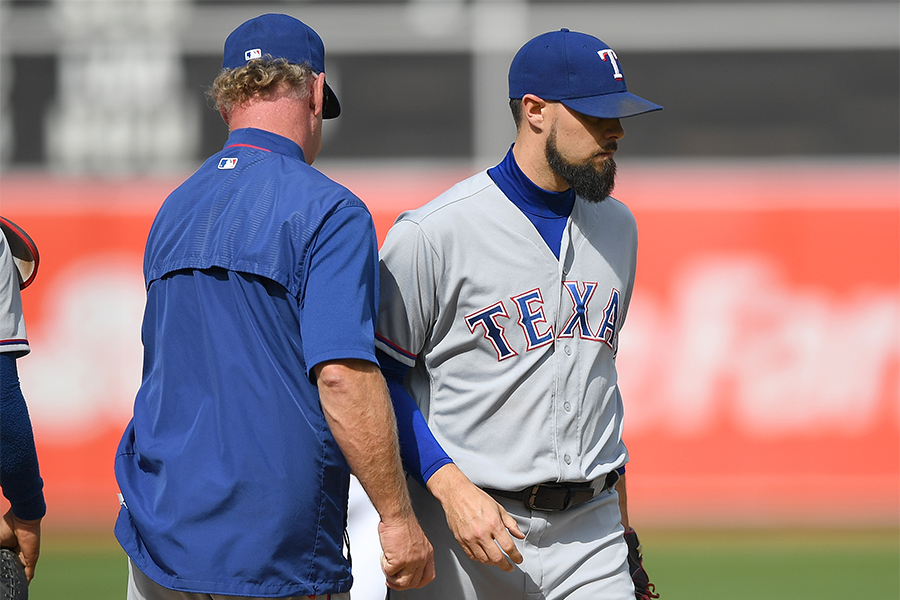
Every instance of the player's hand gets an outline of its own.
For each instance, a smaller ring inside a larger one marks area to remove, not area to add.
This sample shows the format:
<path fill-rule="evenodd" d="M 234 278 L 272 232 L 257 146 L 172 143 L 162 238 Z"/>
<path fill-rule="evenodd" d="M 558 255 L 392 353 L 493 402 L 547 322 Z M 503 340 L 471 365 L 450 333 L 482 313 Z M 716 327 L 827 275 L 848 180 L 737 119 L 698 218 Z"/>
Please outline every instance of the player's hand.
<path fill-rule="evenodd" d="M 433 548 L 413 515 L 408 518 L 389 523 L 381 521 L 378 527 L 379 536 L 383 552 L 381 559 L 381 567 L 386 577 L 386 585 L 392 589 L 401 590 L 423 587 L 434 579 L 435 575 Z"/>
<path fill-rule="evenodd" d="M 2 518 L 0 522 L 0 545 L 14 549 L 25 568 L 26 576 L 29 582 L 33 579 L 40 551 L 41 519 L 27 521 L 16 518 L 10 509 Z"/>
<path fill-rule="evenodd" d="M 521 564 L 523 559 L 511 536 L 521 539 L 525 537 L 512 516 L 488 494 L 470 482 L 466 476 L 453 464 L 448 464 L 434 473 L 427 483 L 429 491 L 442 503 L 450 530 L 469 558 L 488 565 L 496 566 L 504 571 L 510 572 L 514 570 L 514 564 Z"/>

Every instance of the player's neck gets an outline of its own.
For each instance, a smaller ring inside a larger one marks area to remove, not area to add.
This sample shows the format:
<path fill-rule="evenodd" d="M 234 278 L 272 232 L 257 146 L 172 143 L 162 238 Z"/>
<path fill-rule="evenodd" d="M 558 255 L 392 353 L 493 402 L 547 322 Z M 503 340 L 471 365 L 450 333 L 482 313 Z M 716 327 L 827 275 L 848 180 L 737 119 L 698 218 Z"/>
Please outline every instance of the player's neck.
<path fill-rule="evenodd" d="M 513 154 L 517 164 L 528 179 L 541 188 L 553 192 L 561 192 L 570 188 L 569 184 L 555 173 L 548 165 L 543 145 L 540 138 L 518 136 L 513 149 Z"/>

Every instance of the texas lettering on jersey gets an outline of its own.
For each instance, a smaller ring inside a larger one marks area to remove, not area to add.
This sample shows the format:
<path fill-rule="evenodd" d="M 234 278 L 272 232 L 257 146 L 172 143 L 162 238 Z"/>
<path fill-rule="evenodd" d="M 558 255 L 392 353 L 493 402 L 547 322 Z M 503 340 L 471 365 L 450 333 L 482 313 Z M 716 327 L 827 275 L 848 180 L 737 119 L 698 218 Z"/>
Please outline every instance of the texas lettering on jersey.
<path fill-rule="evenodd" d="M 598 326 L 592 326 L 589 311 L 598 286 L 596 282 L 564 281 L 563 285 L 571 301 L 571 313 L 556 333 L 553 324 L 548 323 L 544 310 L 544 302 L 540 289 L 536 288 L 510 298 L 512 311 L 508 311 L 503 300 L 466 316 L 465 323 L 472 334 L 479 333 L 493 345 L 499 362 L 519 354 L 506 336 L 511 322 L 510 312 L 517 314 L 516 324 L 524 333 L 525 346 L 524 351 L 530 351 L 551 343 L 557 338 L 572 338 L 577 335 L 583 340 L 603 343 L 610 347 L 615 355 L 618 343 L 618 327 L 620 292 L 612 288 Z"/>

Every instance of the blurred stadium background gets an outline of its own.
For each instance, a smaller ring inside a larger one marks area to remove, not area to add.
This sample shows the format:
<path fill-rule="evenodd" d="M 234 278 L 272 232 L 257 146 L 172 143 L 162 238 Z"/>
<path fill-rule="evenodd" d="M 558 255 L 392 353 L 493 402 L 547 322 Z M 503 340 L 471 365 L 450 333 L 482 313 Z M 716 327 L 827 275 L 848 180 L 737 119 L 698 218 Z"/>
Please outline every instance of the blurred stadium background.
<path fill-rule="evenodd" d="M 44 540 L 108 539 L 118 506 L 111 462 L 141 376 L 142 246 L 157 206 L 206 156 L 220 148 L 228 133 L 203 94 L 219 70 L 222 42 L 237 23 L 263 12 L 288 12 L 312 25 L 326 41 L 328 78 L 344 106 L 341 118 L 325 124 L 324 149 L 315 166 L 355 191 L 371 207 L 381 238 L 399 211 L 422 204 L 460 178 L 499 162 L 514 136 L 506 98 L 506 71 L 515 49 L 535 34 L 563 27 L 595 34 L 619 52 L 630 90 L 664 106 L 665 111 L 627 120 L 619 154 L 620 178 L 615 195 L 634 209 L 641 234 L 638 279 L 619 354 L 620 377 L 627 408 L 626 434 L 631 454 L 629 498 L 635 523 L 678 551 L 679 543 L 658 532 L 698 529 L 876 531 L 889 550 L 888 579 L 899 580 L 897 529 L 900 512 L 900 7 L 895 1 L 664 1 L 397 0 L 393 1 L 0 0 L 0 211 L 31 233 L 43 254 L 39 277 L 23 296 L 33 353 L 19 363 L 23 389 L 31 411 L 49 506 Z M 353 502 L 360 599 L 370 582 L 371 514 L 357 493 Z"/>

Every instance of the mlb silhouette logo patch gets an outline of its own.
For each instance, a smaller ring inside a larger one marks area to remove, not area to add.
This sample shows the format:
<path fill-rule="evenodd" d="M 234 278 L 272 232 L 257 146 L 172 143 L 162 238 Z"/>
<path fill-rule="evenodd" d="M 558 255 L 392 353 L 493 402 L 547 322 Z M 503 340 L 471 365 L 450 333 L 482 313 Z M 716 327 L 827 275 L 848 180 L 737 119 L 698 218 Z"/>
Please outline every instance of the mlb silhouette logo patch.
<path fill-rule="evenodd" d="M 248 61 L 261 58 L 261 49 L 252 49 L 245 51 L 245 60 Z"/>
<path fill-rule="evenodd" d="M 225 170 L 234 169 L 237 163 L 238 159 L 236 158 L 221 158 L 218 164 L 218 169 Z"/>

